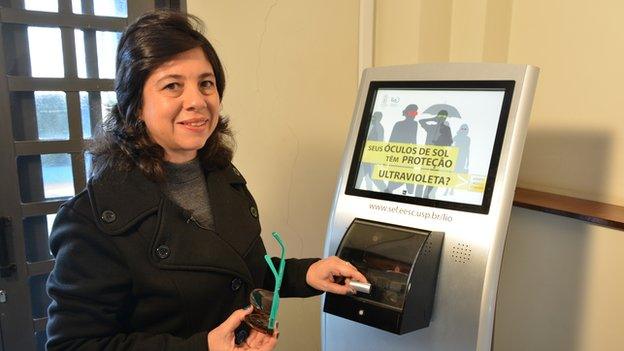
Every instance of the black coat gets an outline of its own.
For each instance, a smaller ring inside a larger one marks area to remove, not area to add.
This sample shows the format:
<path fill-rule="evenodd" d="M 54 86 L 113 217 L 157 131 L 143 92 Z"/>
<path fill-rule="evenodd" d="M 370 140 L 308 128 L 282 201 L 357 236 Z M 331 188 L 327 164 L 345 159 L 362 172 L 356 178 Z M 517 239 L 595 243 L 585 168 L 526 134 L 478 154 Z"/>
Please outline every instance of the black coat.
<path fill-rule="evenodd" d="M 205 334 L 226 319 L 234 310 L 248 305 L 250 291 L 258 287 L 273 290 L 274 279 L 263 258 L 266 252 L 261 239 L 257 208 L 243 178 L 233 165 L 225 169 L 208 172 L 206 176 L 208 193 L 214 220 L 215 231 L 203 229 L 194 222 L 187 213 L 163 195 L 157 184 L 149 181 L 137 170 L 126 173 L 110 172 L 95 180 L 90 180 L 86 189 L 63 205 L 58 212 L 50 238 L 51 251 L 56 258 L 56 264 L 48 279 L 47 290 L 52 300 L 47 328 L 49 350 L 207 350 Z M 305 273 L 315 259 L 287 260 L 280 296 L 309 296 L 320 293 L 305 283 Z"/>

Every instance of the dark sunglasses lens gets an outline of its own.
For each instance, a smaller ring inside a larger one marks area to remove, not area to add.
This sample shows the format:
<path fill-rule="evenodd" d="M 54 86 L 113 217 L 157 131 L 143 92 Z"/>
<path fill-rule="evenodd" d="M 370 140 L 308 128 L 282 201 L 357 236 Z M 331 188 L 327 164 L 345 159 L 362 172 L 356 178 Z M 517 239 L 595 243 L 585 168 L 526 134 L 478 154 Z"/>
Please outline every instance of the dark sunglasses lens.
<path fill-rule="evenodd" d="M 269 335 L 273 335 L 273 330 L 268 328 L 269 320 L 269 315 L 263 314 L 253 313 L 245 317 L 245 322 L 252 328 L 262 333 Z"/>
<path fill-rule="evenodd" d="M 251 292 L 250 297 L 250 302 L 254 308 L 267 314 L 270 314 L 273 300 L 273 292 L 268 290 L 260 289 L 256 289 Z"/>
<path fill-rule="evenodd" d="M 245 317 L 245 322 L 251 327 L 262 333 L 270 335 L 273 335 L 273 330 L 268 328 L 269 320 L 273 298 L 273 292 L 262 289 L 254 289 L 250 295 L 250 302 L 254 309 L 252 313 Z"/>

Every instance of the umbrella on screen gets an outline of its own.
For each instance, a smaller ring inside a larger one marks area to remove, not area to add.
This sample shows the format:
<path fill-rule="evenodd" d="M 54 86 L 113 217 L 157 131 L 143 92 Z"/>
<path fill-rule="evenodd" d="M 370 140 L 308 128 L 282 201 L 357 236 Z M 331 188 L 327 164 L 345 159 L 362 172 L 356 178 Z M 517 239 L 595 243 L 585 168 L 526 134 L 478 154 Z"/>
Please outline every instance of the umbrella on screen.
<path fill-rule="evenodd" d="M 448 113 L 447 117 L 451 118 L 449 117 L 461 118 L 461 116 L 459 112 L 454 106 L 446 104 L 434 104 L 426 109 L 423 113 L 424 114 L 429 114 L 435 116 L 441 111 L 444 110 Z"/>

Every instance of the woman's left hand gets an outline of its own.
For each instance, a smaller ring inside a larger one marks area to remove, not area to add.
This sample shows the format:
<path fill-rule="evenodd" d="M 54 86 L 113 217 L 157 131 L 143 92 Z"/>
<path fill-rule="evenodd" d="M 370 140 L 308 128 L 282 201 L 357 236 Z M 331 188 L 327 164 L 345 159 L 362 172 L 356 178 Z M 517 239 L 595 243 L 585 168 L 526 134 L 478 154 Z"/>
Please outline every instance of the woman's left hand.
<path fill-rule="evenodd" d="M 353 294 L 356 292 L 347 284 L 352 280 L 362 282 L 368 282 L 366 278 L 352 265 L 348 262 L 341 259 L 335 256 L 332 256 L 316 262 L 310 266 L 306 274 L 306 282 L 315 289 L 342 295 Z M 345 278 L 344 284 L 337 284 L 336 279 L 341 277 Z"/>

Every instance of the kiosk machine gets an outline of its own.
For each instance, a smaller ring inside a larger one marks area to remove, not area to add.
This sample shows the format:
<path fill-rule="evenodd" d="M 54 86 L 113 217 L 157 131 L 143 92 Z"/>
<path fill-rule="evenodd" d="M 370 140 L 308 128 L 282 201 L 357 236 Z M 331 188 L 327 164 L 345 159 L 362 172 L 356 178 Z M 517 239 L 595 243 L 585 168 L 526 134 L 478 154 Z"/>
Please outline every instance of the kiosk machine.
<path fill-rule="evenodd" d="M 326 295 L 323 302 L 322 325 L 322 344 L 325 351 L 350 350 L 491 350 L 497 288 L 506 233 L 531 106 L 539 70 L 533 66 L 497 64 L 423 64 L 407 66 L 372 68 L 364 72 L 342 163 L 325 245 L 325 256 L 337 255 L 357 267 L 367 278 L 368 282 L 348 282 L 358 291 L 350 296 Z"/>

